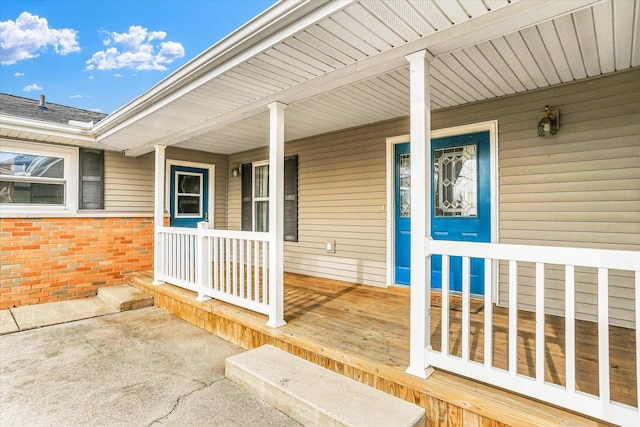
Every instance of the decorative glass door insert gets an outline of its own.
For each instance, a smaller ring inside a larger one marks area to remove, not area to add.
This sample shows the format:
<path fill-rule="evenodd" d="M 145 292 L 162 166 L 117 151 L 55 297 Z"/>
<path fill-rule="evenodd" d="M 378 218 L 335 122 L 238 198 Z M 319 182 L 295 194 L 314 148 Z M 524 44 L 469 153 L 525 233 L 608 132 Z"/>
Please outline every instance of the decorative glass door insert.
<path fill-rule="evenodd" d="M 477 168 L 477 161 L 476 144 L 437 149 L 434 151 L 434 217 L 476 217 L 478 213 Z"/>

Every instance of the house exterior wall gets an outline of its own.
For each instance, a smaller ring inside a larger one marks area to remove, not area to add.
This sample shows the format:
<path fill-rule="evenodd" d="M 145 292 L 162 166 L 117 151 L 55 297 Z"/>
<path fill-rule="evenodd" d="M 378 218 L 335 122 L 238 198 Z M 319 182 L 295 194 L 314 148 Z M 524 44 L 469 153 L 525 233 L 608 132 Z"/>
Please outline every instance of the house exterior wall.
<path fill-rule="evenodd" d="M 99 286 L 121 284 L 123 275 L 128 272 L 153 269 L 154 154 L 150 153 L 136 158 L 124 156 L 121 152 L 105 151 L 104 196 L 104 210 L 79 211 L 77 215 L 60 217 L 45 214 L 30 218 L 25 215 L 0 219 L 0 237 L 2 244 L 0 259 L 0 309 L 17 306 L 85 297 L 95 295 Z M 226 186 L 227 156 L 178 149 L 172 147 L 167 150 L 167 158 L 216 164 L 215 190 L 216 228 L 226 228 Z"/>
<path fill-rule="evenodd" d="M 153 262 L 153 219 L 145 217 L 132 217 L 124 218 L 105 217 L 101 218 L 0 218 L 0 238 L 2 242 L 2 252 L 0 256 L 0 310 L 17 306 L 79 298 L 95 295 L 99 287 L 122 283 L 123 273 L 151 269 Z"/>
<path fill-rule="evenodd" d="M 628 250 L 640 250 L 640 97 L 640 69 L 562 86 L 436 112 L 432 116 L 432 128 L 437 129 L 498 119 L 499 242 L 504 243 Z M 285 242 L 285 271 L 379 286 L 386 286 L 386 177 L 385 138 L 409 133 L 409 120 L 405 118 L 289 142 L 284 153 L 299 156 L 299 179 L 298 212 L 299 242 Z M 618 272 L 611 272 L 610 313 L 612 323 L 621 326 L 633 326 L 632 278 Z M 595 321 L 596 303 L 595 272 L 576 270 L 577 317 Z M 551 265 L 547 270 L 549 314 L 563 314 L 562 285 L 563 272 Z M 556 136 L 541 138 L 537 136 L 538 115 L 547 104 L 560 111 L 560 128 Z M 240 230 L 240 179 L 229 180 L 229 229 Z M 532 266 L 521 266 L 520 282 L 526 285 L 518 300 L 522 308 L 534 309 Z M 267 148 L 231 155 L 229 163 L 243 163 L 268 159 Z M 505 270 L 500 278 L 500 304 L 507 301 Z M 326 240 L 336 240 L 336 254 L 325 253 Z"/>
<path fill-rule="evenodd" d="M 505 243 L 629 250 L 640 250 L 640 97 L 640 69 L 612 75 L 442 112 L 434 115 L 432 124 L 436 128 L 493 119 L 498 119 L 499 207 L 499 242 Z M 610 320 L 614 325 L 633 327 L 633 278 L 621 272 L 610 272 Z M 597 321 L 597 270 L 576 269 L 576 316 L 584 320 Z M 564 314 L 564 271 L 561 267 L 547 266 L 545 291 L 550 314 L 560 315 Z M 560 111 L 560 128 L 555 136 L 539 138 L 536 129 L 537 115 L 547 104 Z M 519 269 L 519 283 L 525 285 L 518 297 L 521 308 L 533 310 L 535 305 L 533 265 L 521 265 Z M 508 300 L 506 264 L 501 266 L 499 303 L 506 305 Z"/>
<path fill-rule="evenodd" d="M 104 189 L 105 205 L 104 212 L 119 214 L 143 213 L 152 217 L 154 206 L 154 154 L 150 153 L 139 157 L 126 157 L 121 152 L 105 151 L 105 178 Z"/>
<path fill-rule="evenodd" d="M 285 156 L 298 154 L 298 242 L 284 242 L 285 253 L 284 266 L 286 271 L 377 286 L 386 286 L 386 137 L 408 132 L 408 119 L 402 119 L 291 142 L 285 145 Z M 230 178 L 229 191 L 229 229 L 241 230 L 240 189 L 241 179 Z M 230 156 L 230 163 L 243 163 L 268 159 L 267 148 L 242 153 Z M 326 240 L 336 241 L 336 252 L 330 255 L 325 250 Z"/>

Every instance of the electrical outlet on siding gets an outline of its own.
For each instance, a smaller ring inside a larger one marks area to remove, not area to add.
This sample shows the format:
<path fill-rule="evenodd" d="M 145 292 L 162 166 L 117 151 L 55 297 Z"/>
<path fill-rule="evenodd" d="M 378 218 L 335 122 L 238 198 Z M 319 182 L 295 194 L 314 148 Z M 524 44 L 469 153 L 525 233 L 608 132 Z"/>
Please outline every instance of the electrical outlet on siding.
<path fill-rule="evenodd" d="M 327 240 L 326 245 L 326 252 L 329 253 L 335 253 L 335 241 L 333 240 Z"/>

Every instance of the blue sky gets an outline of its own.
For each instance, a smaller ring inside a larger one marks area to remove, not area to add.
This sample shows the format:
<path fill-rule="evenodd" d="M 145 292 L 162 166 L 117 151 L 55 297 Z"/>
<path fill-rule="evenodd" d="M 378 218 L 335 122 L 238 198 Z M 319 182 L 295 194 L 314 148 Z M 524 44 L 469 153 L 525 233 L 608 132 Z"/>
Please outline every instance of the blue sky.
<path fill-rule="evenodd" d="M 274 4 L 276 0 L 2 0 L 0 11 L 0 92 L 38 100 L 40 94 L 46 94 L 46 101 L 85 109 L 110 113 L 138 96 L 209 47 Z"/>

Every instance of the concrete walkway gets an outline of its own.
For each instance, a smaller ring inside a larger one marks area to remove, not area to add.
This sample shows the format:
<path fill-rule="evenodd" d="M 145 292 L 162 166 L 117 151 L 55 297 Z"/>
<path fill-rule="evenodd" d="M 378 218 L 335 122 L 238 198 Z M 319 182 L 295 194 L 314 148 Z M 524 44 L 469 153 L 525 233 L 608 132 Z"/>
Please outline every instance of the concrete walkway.
<path fill-rule="evenodd" d="M 225 358 L 243 351 L 234 346 L 158 308 L 149 307 L 129 311 L 7 334 L 0 336 L 0 423 L 3 427 L 18 426 L 153 426 L 296 426 L 300 425 L 223 377 Z"/>
<path fill-rule="evenodd" d="M 96 297 L 22 306 L 0 311 L 0 335 L 47 326 L 75 321 L 153 305 L 153 298 L 133 287 L 128 285 L 120 285 L 100 288 Z"/>

